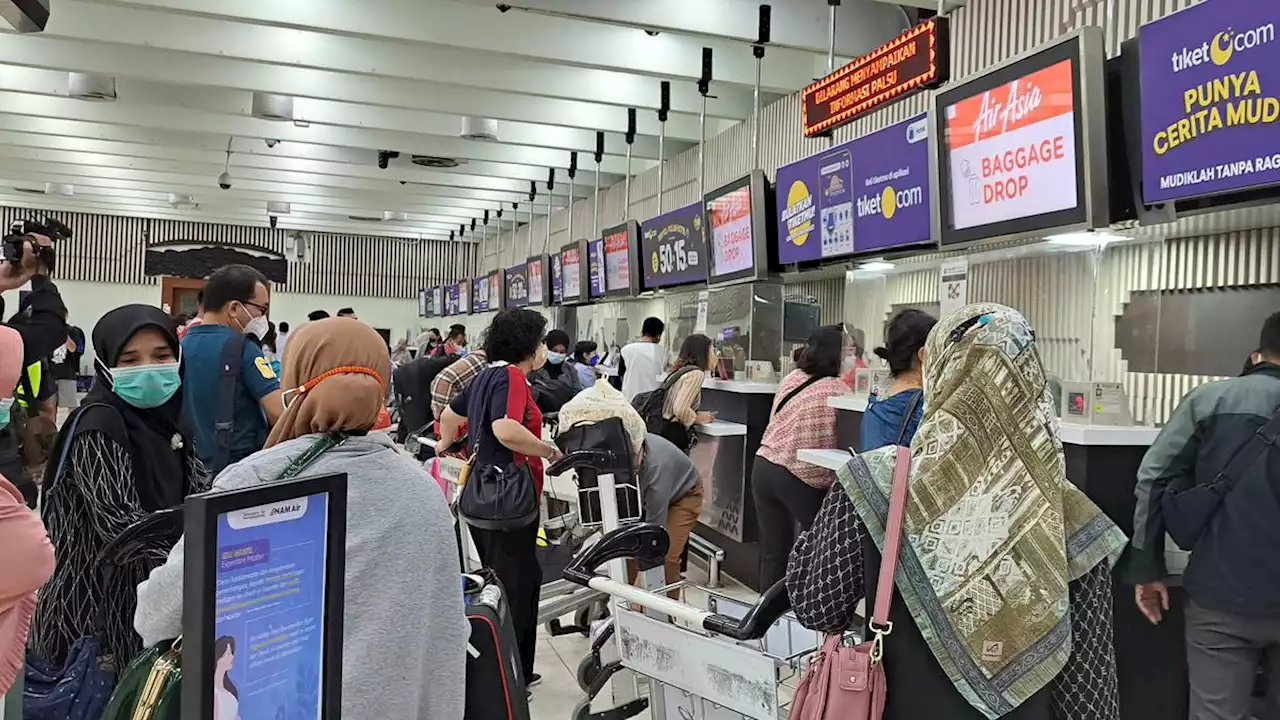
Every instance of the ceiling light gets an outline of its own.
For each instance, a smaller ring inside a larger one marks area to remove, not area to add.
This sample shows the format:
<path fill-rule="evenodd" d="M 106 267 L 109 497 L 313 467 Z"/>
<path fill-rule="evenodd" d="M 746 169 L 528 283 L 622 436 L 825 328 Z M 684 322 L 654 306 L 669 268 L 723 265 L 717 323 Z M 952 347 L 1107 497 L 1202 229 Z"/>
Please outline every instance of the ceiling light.
<path fill-rule="evenodd" d="M 77 99 L 96 102 L 113 101 L 117 99 L 115 77 L 94 73 L 88 73 L 70 72 L 68 76 L 68 96 Z"/>
<path fill-rule="evenodd" d="M 462 116 L 461 121 L 461 127 L 460 138 L 472 140 L 493 141 L 498 141 L 498 120 L 472 116 Z"/>
<path fill-rule="evenodd" d="M 168 193 L 168 204 L 175 209 L 194 209 L 198 206 L 191 195 L 175 193 Z"/>
<path fill-rule="evenodd" d="M 864 262 L 857 266 L 857 270 L 869 272 L 886 272 L 895 268 L 895 265 L 882 259 L 875 259 Z"/>
<path fill-rule="evenodd" d="M 59 195 L 69 197 L 74 196 L 74 186 L 70 184 L 56 183 L 45 183 L 45 194 L 50 195 Z"/>
<path fill-rule="evenodd" d="M 392 222 L 402 222 L 408 220 L 407 213 L 398 211 L 384 210 L 382 218 L 383 221 Z"/>
<path fill-rule="evenodd" d="M 291 96 L 260 92 L 254 92 L 252 98 L 252 116 L 273 121 L 294 121 L 293 110 L 293 100 Z"/>
<path fill-rule="evenodd" d="M 1051 244 L 1060 246 L 1081 247 L 1103 247 L 1112 242 L 1119 242 L 1131 239 L 1126 236 L 1115 233 L 1108 230 L 1101 230 L 1097 231 L 1081 231 L 1048 236 L 1046 240 Z"/>

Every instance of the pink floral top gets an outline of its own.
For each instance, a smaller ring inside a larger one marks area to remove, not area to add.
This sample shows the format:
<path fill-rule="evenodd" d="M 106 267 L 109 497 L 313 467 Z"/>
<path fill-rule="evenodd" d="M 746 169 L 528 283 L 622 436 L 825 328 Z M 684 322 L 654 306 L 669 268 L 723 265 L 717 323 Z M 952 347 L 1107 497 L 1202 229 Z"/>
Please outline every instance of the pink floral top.
<path fill-rule="evenodd" d="M 837 449 L 836 428 L 836 409 L 827 405 L 827 398 L 852 394 L 850 387 L 836 377 L 822 378 L 798 393 L 780 410 L 776 409 L 780 401 L 811 377 L 801 370 L 794 370 L 784 378 L 775 395 L 771 420 L 765 431 L 757 455 L 776 465 L 782 466 L 806 484 L 823 489 L 829 488 L 835 479 L 834 471 L 795 459 L 798 449 Z"/>

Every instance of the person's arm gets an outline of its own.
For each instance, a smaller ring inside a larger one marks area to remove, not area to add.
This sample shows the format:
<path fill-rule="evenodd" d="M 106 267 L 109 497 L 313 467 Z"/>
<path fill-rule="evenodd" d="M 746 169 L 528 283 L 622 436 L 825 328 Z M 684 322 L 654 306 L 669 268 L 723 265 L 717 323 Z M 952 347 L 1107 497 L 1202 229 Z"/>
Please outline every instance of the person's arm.
<path fill-rule="evenodd" d="M 689 371 L 679 378 L 671 389 L 670 412 L 672 417 L 687 428 L 707 418 L 697 411 L 697 406 L 700 401 L 703 376 L 701 372 Z"/>
<path fill-rule="evenodd" d="M 266 417 L 269 426 L 274 426 L 278 422 L 284 411 L 280 381 L 258 344 L 247 338 L 244 347 L 242 373 L 242 382 L 252 397 L 258 401 Z"/>
<path fill-rule="evenodd" d="M 5 548 L 0 554 L 0 605 L 8 606 L 18 599 L 26 597 L 43 586 L 52 574 L 55 566 L 54 551 L 41 519 L 24 505 L 21 495 L 6 481 L 0 480 L 0 547 Z"/>
<path fill-rule="evenodd" d="M 500 418 L 493 422 L 492 427 L 495 438 L 500 444 L 515 453 L 527 456 L 553 459 L 560 454 L 557 447 L 544 441 L 523 425 L 523 420 L 533 402 L 532 394 L 521 373 L 513 368 L 508 368 L 507 381 L 494 383 L 494 396 L 490 400 L 494 407 L 490 416 Z"/>
<path fill-rule="evenodd" d="M 431 404 L 433 417 L 439 420 L 443 420 L 443 416 L 449 407 L 451 402 L 456 395 L 456 388 L 458 384 L 458 371 L 465 358 L 464 358 L 449 365 L 438 373 L 431 383 Z"/>
<path fill-rule="evenodd" d="M 67 475 L 57 480 L 64 492 L 80 494 L 85 511 L 81 519 L 84 525 L 104 545 L 114 539 L 132 524 L 145 518 L 148 514 L 143 508 L 137 492 L 131 453 L 104 433 L 96 431 L 86 431 L 75 436 L 69 453 Z"/>
<path fill-rule="evenodd" d="M 864 596 L 863 562 L 861 540 L 861 522 L 851 501 L 841 485 L 836 482 L 828 492 L 810 530 L 801 534 L 791 552 L 785 581 L 793 610 L 802 626 L 822 633 L 841 633 L 850 628 L 855 621 L 857 604 Z"/>
<path fill-rule="evenodd" d="M 454 443 L 459 436 L 459 430 L 467 418 L 456 410 L 454 406 L 446 407 L 439 419 L 439 436 L 436 447 L 438 453 L 442 453 Z M 465 410 L 465 402 L 461 405 Z M 464 397 L 460 394 L 459 398 Z"/>
<path fill-rule="evenodd" d="M 1165 426 L 1145 454 L 1138 470 L 1135 489 L 1136 503 L 1133 532 L 1126 573 L 1128 581 L 1139 584 L 1163 579 L 1166 573 L 1164 558 L 1165 529 L 1161 511 L 1161 498 L 1172 483 L 1191 481 L 1199 445 L 1198 429 L 1194 411 L 1196 393 L 1193 392 L 1175 409 Z"/>
<path fill-rule="evenodd" d="M 1071 653 L 1063 669 L 1055 679 L 1051 694 L 1051 700 L 1059 720 L 1120 720 L 1116 663 L 1114 651 L 1112 578 L 1110 563 L 1104 560 L 1083 576 L 1069 583 L 1070 614 L 1072 637 Z"/>

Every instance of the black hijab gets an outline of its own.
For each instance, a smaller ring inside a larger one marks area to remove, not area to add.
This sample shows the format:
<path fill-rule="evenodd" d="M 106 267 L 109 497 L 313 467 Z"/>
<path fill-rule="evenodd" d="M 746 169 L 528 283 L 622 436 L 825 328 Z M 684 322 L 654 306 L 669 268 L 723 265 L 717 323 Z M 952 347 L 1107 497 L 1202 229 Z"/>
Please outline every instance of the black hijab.
<path fill-rule="evenodd" d="M 193 444 L 180 427 L 182 400 L 181 389 L 164 405 L 151 409 L 139 409 L 117 396 L 103 370 L 116 364 L 126 344 L 140 330 L 151 328 L 159 330 L 178 356 L 180 347 L 173 320 L 157 307 L 135 304 L 120 307 L 104 315 L 94 328 L 92 339 L 97 358 L 95 362 L 96 377 L 92 388 L 77 411 L 68 419 L 53 451 L 46 475 L 46 486 L 55 479 L 47 476 L 57 472 L 56 464 L 73 426 L 77 435 L 91 431 L 102 432 L 131 453 L 133 474 L 142 508 L 151 512 L 181 504 L 191 487 L 189 454 L 193 451 Z M 75 415 L 82 415 L 77 424 Z"/>

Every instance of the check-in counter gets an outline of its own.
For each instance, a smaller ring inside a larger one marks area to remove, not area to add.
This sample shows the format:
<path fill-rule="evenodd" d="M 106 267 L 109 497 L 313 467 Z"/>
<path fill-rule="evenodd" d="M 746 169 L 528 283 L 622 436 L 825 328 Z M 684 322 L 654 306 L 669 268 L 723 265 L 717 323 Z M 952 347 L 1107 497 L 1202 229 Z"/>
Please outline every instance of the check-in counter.
<path fill-rule="evenodd" d="M 752 589 L 759 591 L 759 558 L 756 515 L 752 497 L 751 479 L 755 456 L 768 423 L 777 384 L 772 382 L 704 379 L 700 409 L 717 412 L 716 423 L 697 427 L 701 451 L 697 448 L 691 453 L 704 477 L 704 505 L 698 529 L 699 534 L 725 550 L 724 571 Z M 722 428 L 733 427 L 733 434 L 716 434 Z M 715 457 L 708 457 L 707 449 L 715 447 Z M 706 467 L 712 468 L 708 479 Z"/>
<path fill-rule="evenodd" d="M 859 444 L 862 417 L 868 405 L 868 397 L 864 395 L 842 395 L 828 398 L 827 405 L 837 410 L 836 418 L 837 422 L 836 426 L 838 446 L 842 448 L 857 448 Z"/>
<path fill-rule="evenodd" d="M 1187 673 L 1184 640 L 1185 618 L 1185 595 L 1179 587 L 1171 587 L 1171 608 L 1160 625 L 1152 626 L 1140 613 L 1135 605 L 1133 588 L 1117 575 L 1113 584 L 1114 634 L 1118 677 L 1120 681 L 1120 716 L 1126 720 L 1167 720 L 1187 717 Z M 1160 429 L 1140 426 L 1094 426 L 1063 423 L 1060 427 L 1068 479 L 1083 490 L 1128 536 L 1132 536 L 1137 470 L 1146 451 L 1158 434 Z M 838 431 L 853 434 L 838 436 L 842 448 L 856 445 L 857 433 L 866 399 L 852 396 L 829 399 L 829 405 L 838 408 Z M 845 449 L 798 450 L 797 459 L 834 470 L 844 465 L 851 456 Z M 1188 554 L 1173 547 L 1166 555 L 1171 572 L 1181 572 Z"/>

